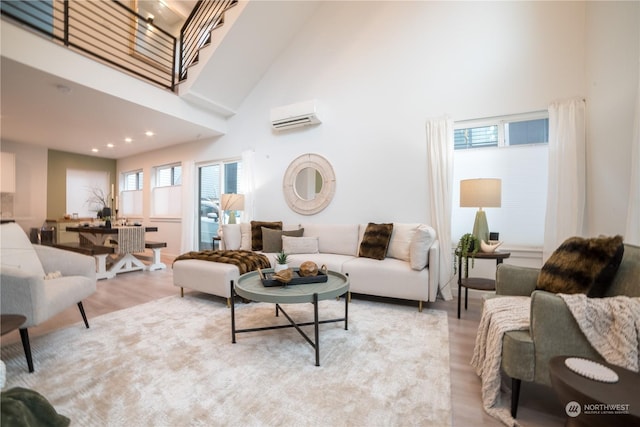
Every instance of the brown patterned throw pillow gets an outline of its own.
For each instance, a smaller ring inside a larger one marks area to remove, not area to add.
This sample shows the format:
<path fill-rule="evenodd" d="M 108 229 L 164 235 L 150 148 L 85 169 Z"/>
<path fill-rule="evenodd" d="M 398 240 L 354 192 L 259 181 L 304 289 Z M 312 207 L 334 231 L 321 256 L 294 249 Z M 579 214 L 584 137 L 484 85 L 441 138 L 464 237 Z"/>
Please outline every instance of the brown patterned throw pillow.
<path fill-rule="evenodd" d="M 359 256 L 379 260 L 383 260 L 385 257 L 393 229 L 393 223 L 383 224 L 368 223 L 359 249 Z"/>
<path fill-rule="evenodd" d="M 262 227 L 273 229 L 282 230 L 282 221 L 275 222 L 251 221 L 251 249 L 255 251 L 262 251 L 263 247 Z"/>
<path fill-rule="evenodd" d="M 543 266 L 539 275 L 536 288 L 555 293 L 563 293 L 568 294 L 583 293 L 590 297 L 600 297 L 604 296 L 616 273 L 621 262 L 624 251 L 623 239 L 620 235 L 613 237 L 606 237 L 590 238 L 572 237 L 566 240 L 556 249 Z"/>

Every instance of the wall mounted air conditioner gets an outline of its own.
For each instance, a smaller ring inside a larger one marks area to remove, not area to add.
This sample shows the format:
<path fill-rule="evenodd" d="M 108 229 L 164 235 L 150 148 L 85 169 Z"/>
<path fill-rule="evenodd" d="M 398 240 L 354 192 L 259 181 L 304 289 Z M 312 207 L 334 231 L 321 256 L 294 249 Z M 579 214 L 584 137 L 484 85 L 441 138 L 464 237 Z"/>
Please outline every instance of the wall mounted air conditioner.
<path fill-rule="evenodd" d="M 271 111 L 271 120 L 272 128 L 276 130 L 282 130 L 322 123 L 317 116 L 316 100 L 311 100 L 280 107 L 272 108 Z"/>

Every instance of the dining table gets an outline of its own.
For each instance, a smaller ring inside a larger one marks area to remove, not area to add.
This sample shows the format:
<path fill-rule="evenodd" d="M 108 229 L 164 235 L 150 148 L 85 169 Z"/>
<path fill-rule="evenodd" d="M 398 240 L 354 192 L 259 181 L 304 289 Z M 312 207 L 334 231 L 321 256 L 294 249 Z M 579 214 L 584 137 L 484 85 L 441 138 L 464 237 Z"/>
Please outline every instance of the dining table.
<path fill-rule="evenodd" d="M 137 225 L 131 226 L 118 226 L 110 227 L 85 225 L 66 227 L 66 231 L 71 232 L 77 232 L 79 235 L 80 243 L 101 247 L 114 246 L 113 263 L 106 269 L 106 255 L 101 255 L 97 273 L 100 278 L 113 278 L 116 274 L 134 271 L 145 270 L 146 266 L 141 260 L 134 256 L 135 253 L 141 253 L 145 251 L 145 233 L 158 231 L 158 227 Z"/>

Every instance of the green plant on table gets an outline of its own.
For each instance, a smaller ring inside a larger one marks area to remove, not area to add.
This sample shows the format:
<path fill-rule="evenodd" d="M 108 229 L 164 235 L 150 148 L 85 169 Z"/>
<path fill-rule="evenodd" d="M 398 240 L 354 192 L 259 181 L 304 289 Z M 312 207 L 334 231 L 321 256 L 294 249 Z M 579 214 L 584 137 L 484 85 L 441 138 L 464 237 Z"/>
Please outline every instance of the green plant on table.
<path fill-rule="evenodd" d="M 472 268 L 474 267 L 474 263 L 475 257 L 480 248 L 480 244 L 478 239 L 471 233 L 467 233 L 462 235 L 459 241 L 455 251 L 454 264 L 454 272 L 456 271 L 457 265 L 458 257 L 462 258 L 464 265 L 465 272 L 468 271 L 468 258 L 471 257 L 472 263 Z"/>
<path fill-rule="evenodd" d="M 288 260 L 288 256 L 284 251 L 280 251 L 275 258 L 276 262 L 279 264 L 287 264 Z"/>

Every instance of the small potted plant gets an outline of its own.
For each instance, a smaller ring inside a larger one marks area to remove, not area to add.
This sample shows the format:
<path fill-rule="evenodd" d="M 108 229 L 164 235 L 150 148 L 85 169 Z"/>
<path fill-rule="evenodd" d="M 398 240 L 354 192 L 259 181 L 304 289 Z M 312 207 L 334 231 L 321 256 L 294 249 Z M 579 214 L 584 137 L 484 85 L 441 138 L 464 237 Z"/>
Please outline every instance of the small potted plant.
<path fill-rule="evenodd" d="M 284 251 L 280 251 L 275 258 L 276 263 L 275 265 L 274 272 L 278 273 L 277 272 L 288 269 L 288 256 Z"/>
<path fill-rule="evenodd" d="M 465 272 L 468 271 L 468 258 L 471 257 L 472 263 L 472 269 L 473 267 L 476 253 L 480 250 L 480 244 L 478 240 L 474 235 L 470 233 L 465 233 L 460 239 L 457 246 L 455 251 L 454 264 L 454 271 L 456 271 L 458 257 L 462 258 L 464 265 Z"/>

